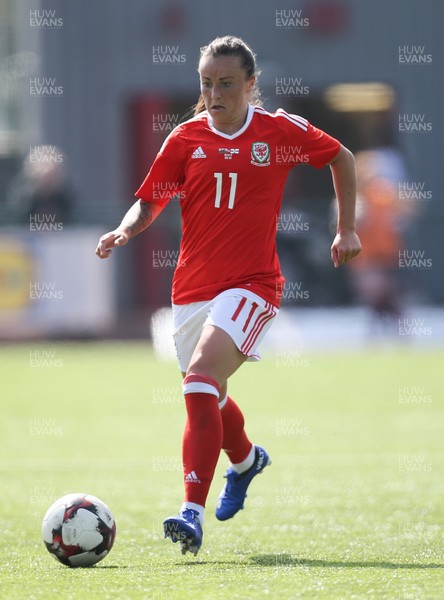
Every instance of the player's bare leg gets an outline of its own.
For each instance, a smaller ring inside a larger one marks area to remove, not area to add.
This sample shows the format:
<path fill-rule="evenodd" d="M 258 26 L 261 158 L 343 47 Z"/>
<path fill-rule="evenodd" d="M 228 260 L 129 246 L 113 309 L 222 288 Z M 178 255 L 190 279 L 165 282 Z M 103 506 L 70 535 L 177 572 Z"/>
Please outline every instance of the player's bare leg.
<path fill-rule="evenodd" d="M 213 325 L 206 325 L 203 329 L 202 334 L 191 359 L 190 364 L 187 370 L 187 375 L 196 373 L 214 379 L 221 388 L 230 376 L 244 363 L 247 357 L 239 351 L 232 339 L 225 331 L 220 328 Z"/>

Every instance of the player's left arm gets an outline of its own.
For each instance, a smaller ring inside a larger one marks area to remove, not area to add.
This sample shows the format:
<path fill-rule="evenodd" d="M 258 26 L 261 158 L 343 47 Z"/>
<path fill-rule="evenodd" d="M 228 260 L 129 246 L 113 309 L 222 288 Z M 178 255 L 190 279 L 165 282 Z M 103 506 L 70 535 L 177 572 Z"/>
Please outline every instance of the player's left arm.
<path fill-rule="evenodd" d="M 338 206 L 338 211 L 337 232 L 331 247 L 331 258 L 336 268 L 357 256 L 361 250 L 361 244 L 355 228 L 356 184 L 356 176 L 354 155 L 341 144 L 338 154 L 329 164 L 331 170 Z"/>

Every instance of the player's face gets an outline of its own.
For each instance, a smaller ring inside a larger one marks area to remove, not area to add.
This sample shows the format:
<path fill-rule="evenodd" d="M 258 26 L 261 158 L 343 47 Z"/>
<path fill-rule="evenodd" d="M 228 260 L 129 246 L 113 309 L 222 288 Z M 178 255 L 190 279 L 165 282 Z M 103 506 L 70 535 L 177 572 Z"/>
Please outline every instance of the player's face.
<path fill-rule="evenodd" d="M 201 92 L 206 108 L 212 117 L 215 126 L 223 129 L 240 128 L 243 124 L 247 114 L 249 95 L 254 85 L 255 77 L 248 79 L 245 71 L 240 64 L 240 58 L 236 56 L 210 56 L 200 59 L 199 70 L 201 85 Z"/>

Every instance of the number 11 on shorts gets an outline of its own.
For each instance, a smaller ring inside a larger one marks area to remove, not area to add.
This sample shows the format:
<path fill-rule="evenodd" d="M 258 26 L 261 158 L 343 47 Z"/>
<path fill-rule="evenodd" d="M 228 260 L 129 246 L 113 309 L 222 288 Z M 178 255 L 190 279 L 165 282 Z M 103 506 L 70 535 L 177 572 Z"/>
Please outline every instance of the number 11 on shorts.
<path fill-rule="evenodd" d="M 258 305 L 255 301 L 251 303 L 251 308 L 243 326 L 242 331 L 245 333 L 251 320 L 253 315 L 258 307 Z M 233 314 L 231 318 L 232 321 L 236 321 L 239 315 L 247 301 L 247 297 L 242 297 L 237 308 Z"/>
<path fill-rule="evenodd" d="M 228 173 L 229 177 L 231 180 L 229 196 L 228 208 L 233 209 L 234 205 L 235 197 L 237 182 L 237 173 Z M 215 202 L 214 206 L 217 208 L 220 208 L 222 192 L 222 187 L 223 173 L 214 173 L 214 177 L 216 178 L 216 189 Z"/>

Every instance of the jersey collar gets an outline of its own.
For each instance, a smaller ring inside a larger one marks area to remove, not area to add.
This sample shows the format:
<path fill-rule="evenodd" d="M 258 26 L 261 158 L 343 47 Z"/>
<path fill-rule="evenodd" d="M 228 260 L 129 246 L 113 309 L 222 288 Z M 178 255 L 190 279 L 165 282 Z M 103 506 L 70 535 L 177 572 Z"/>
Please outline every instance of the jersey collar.
<path fill-rule="evenodd" d="M 253 117 L 255 108 L 253 105 L 249 104 L 248 107 L 247 117 L 243 127 L 233 134 L 227 134 L 220 131 L 215 128 L 213 124 L 213 120 L 210 114 L 207 112 L 207 120 L 209 128 L 217 135 L 226 139 L 232 140 L 236 138 L 242 134 L 248 127 Z"/>

